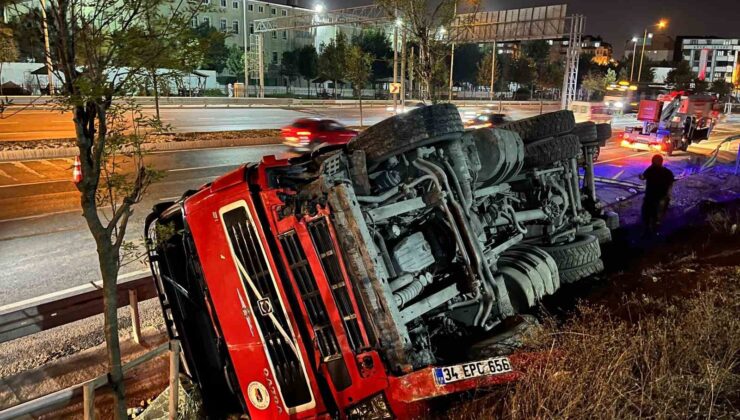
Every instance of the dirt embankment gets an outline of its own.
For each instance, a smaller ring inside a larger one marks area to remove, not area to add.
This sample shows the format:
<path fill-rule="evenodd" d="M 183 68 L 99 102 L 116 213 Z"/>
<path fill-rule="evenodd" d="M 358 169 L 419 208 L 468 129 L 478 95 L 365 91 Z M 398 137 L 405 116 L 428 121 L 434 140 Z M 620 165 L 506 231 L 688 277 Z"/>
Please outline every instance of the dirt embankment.
<path fill-rule="evenodd" d="M 640 225 L 631 224 L 618 232 L 614 243 L 604 251 L 608 270 L 602 277 L 585 284 L 568 288 L 559 297 L 545 302 L 540 312 L 542 323 L 527 340 L 526 350 L 541 352 L 543 359 L 530 369 L 521 381 L 477 396 L 472 402 L 457 402 L 443 412 L 445 418 L 495 418 L 518 419 L 543 418 L 737 418 L 740 407 L 740 195 L 736 187 L 739 179 L 722 177 L 719 173 L 697 176 L 678 184 L 674 196 L 675 207 L 663 225 L 664 237 L 642 238 Z M 635 218 L 639 203 L 625 204 L 625 216 Z"/>

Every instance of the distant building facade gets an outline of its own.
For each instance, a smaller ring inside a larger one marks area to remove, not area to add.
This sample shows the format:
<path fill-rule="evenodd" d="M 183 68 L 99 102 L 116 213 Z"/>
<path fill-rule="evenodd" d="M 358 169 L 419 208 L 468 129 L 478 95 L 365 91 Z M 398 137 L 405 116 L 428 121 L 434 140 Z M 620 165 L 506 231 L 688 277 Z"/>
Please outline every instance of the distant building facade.
<path fill-rule="evenodd" d="M 655 33 L 645 39 L 644 59 L 653 62 L 672 61 L 674 58 L 674 53 L 676 46 L 676 40 L 670 35 Z M 643 38 L 640 36 L 627 41 L 625 44 L 623 57 L 632 57 L 633 50 L 638 58 L 642 52 L 643 44 Z"/>
<path fill-rule="evenodd" d="M 740 38 L 690 37 L 682 37 L 680 47 L 681 59 L 688 62 L 693 72 L 697 74 L 699 78 L 711 82 L 719 80 L 724 80 L 731 83 L 740 84 Z"/>

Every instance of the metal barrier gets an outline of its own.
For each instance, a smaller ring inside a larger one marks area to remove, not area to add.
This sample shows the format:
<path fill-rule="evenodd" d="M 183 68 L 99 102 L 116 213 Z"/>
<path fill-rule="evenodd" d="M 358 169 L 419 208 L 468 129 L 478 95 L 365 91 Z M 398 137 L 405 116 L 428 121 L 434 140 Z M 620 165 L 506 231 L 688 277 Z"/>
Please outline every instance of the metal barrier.
<path fill-rule="evenodd" d="M 94 402 L 96 390 L 109 386 L 108 375 L 104 374 L 90 380 L 17 405 L 4 410 L 0 411 L 0 420 L 8 420 L 30 415 L 39 414 L 69 405 L 82 395 L 83 401 L 83 420 L 95 420 Z M 171 340 L 123 365 L 123 371 L 124 375 L 140 365 L 168 352 L 170 356 L 169 365 L 170 369 L 169 376 L 169 419 L 177 419 L 177 413 L 179 390 L 179 378 L 180 346 L 179 340 Z"/>
<path fill-rule="evenodd" d="M 89 283 L 68 289 L 0 307 L 0 343 L 23 337 L 103 313 L 103 304 L 102 281 Z M 118 291 L 118 308 L 129 305 L 131 313 L 134 341 L 140 343 L 140 328 L 138 302 L 151 299 L 157 296 L 157 291 L 150 273 L 147 270 L 120 276 L 117 287 Z"/>

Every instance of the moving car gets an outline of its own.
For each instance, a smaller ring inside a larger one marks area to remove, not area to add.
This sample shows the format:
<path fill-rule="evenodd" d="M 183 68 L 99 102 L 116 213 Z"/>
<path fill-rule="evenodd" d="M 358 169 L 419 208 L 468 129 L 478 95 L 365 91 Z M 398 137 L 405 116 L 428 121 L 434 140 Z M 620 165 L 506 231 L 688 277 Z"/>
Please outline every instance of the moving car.
<path fill-rule="evenodd" d="M 334 120 L 329 119 L 309 118 L 303 118 L 295 121 L 290 125 L 281 129 L 281 135 L 284 139 L 283 144 L 292 148 L 293 150 L 302 152 L 315 150 L 319 145 L 341 145 L 346 144 L 359 133 Z"/>
<path fill-rule="evenodd" d="M 595 183 L 586 182 L 581 190 L 577 160 L 583 148 L 595 148 L 603 139 L 594 123 L 576 125 L 571 111 L 561 111 L 503 124 L 501 128 L 465 130 L 456 106 L 439 103 L 396 115 L 368 128 L 340 149 L 321 148 L 314 153 L 289 159 L 266 156 L 260 162 L 248 163 L 174 202 L 158 204 L 145 223 L 150 264 L 170 336 L 181 340 L 186 371 L 200 389 L 208 418 L 224 418 L 233 413 L 247 413 L 251 419 L 338 418 L 361 419 L 411 418 L 428 415 L 432 399 L 516 380 L 539 355 L 511 349 L 511 327 L 543 298 L 602 269 L 601 244 L 610 240 L 617 216 L 590 209 L 584 196 L 595 197 Z M 585 158 L 582 170 L 593 181 L 593 164 Z"/>
<path fill-rule="evenodd" d="M 511 120 L 504 114 L 500 113 L 485 112 L 477 114 L 474 118 L 467 120 L 464 126 L 469 129 L 482 128 L 490 128 L 499 126 Z"/>

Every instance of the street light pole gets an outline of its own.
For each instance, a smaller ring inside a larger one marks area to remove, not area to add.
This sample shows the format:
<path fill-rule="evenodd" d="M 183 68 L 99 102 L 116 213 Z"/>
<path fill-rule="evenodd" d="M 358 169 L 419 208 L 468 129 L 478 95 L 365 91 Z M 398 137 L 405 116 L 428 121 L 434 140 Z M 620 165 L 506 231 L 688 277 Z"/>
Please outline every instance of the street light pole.
<path fill-rule="evenodd" d="M 638 70 L 638 77 L 637 82 L 639 83 L 641 79 L 641 73 L 643 64 L 644 52 L 648 33 L 647 32 L 647 27 L 644 31 L 644 33 L 641 52 L 640 64 Z"/>
<path fill-rule="evenodd" d="M 633 50 L 631 67 L 630 74 L 630 82 L 632 82 L 635 62 L 636 56 L 636 47 L 638 39 L 637 37 L 633 37 L 632 39 L 633 45 Z"/>
<path fill-rule="evenodd" d="M 44 39 L 44 45 L 45 51 L 47 72 L 49 92 L 50 97 L 53 93 L 53 89 L 54 85 L 52 63 L 49 38 L 47 17 L 46 12 L 46 0 L 40 0 L 41 6 L 42 23 Z"/>
<path fill-rule="evenodd" d="M 242 29 L 243 33 L 244 49 L 244 73 L 245 77 L 244 84 L 244 97 L 248 97 L 249 76 L 248 59 L 248 36 L 247 13 L 247 0 L 243 0 L 243 22 Z"/>

